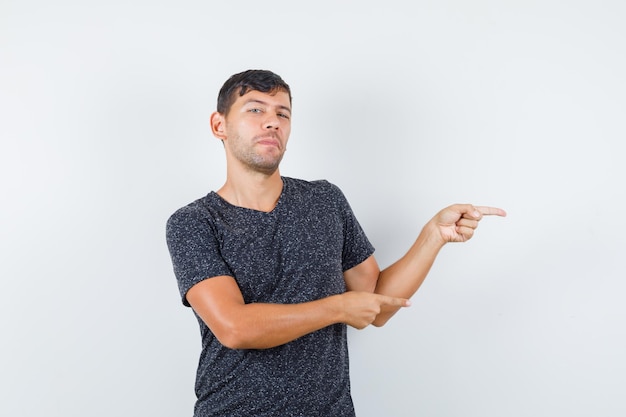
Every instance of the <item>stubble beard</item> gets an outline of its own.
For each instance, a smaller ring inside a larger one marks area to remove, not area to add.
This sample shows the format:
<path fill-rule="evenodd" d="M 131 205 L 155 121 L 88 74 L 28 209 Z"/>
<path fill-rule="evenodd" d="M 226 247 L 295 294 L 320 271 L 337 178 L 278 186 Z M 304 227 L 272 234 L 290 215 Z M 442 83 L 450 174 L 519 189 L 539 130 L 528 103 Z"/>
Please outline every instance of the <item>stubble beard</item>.
<path fill-rule="evenodd" d="M 271 175 L 278 169 L 285 151 L 277 150 L 278 153 L 264 153 L 264 154 L 257 152 L 255 144 L 251 146 L 247 147 L 236 146 L 233 150 L 233 153 L 235 157 L 248 171 L 261 173 L 265 175 Z"/>

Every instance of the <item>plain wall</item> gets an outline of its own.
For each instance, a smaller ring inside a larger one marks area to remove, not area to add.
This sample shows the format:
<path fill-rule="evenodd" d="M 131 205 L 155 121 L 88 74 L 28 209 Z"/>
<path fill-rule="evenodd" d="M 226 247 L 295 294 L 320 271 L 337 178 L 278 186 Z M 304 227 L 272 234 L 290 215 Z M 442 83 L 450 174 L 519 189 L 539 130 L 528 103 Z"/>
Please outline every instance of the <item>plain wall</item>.
<path fill-rule="evenodd" d="M 106 1 L 0 1 L 0 245 L 0 416 L 191 416 L 200 338 L 194 316 L 181 304 L 165 242 L 165 221 L 174 210 L 221 186 L 225 177 L 224 149 L 211 135 L 208 122 L 220 86 L 230 74 L 251 68 L 271 69 L 284 77 L 293 89 L 293 128 L 281 174 L 310 180 L 324 177 L 342 188 L 374 246 L 379 264 L 386 267 L 406 251 L 423 225 L 441 208 L 456 202 L 500 206 L 510 213 L 507 218 L 485 218 L 471 242 L 446 246 L 410 308 L 400 312 L 386 327 L 350 331 L 353 395 L 359 417 L 446 416 L 622 416 L 626 414 L 626 324 L 623 205 L 625 196 L 623 143 L 626 136 L 626 5 L 619 1 L 329 1 L 301 2 Z"/>

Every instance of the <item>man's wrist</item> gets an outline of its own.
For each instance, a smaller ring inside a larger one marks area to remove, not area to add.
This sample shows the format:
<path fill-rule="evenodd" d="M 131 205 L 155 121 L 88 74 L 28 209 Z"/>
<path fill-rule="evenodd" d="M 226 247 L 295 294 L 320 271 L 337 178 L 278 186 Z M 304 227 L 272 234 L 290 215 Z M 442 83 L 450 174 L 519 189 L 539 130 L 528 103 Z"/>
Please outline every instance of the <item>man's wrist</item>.
<path fill-rule="evenodd" d="M 423 239 L 423 246 L 436 252 L 438 252 L 447 242 L 443 237 L 438 226 L 434 221 L 435 220 L 430 220 L 424 227 L 421 234 Z"/>

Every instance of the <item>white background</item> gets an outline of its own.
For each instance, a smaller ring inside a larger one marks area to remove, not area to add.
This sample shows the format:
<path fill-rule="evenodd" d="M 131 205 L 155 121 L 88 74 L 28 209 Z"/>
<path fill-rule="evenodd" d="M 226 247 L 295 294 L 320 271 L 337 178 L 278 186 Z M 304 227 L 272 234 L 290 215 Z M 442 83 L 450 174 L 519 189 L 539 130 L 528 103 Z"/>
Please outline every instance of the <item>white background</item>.
<path fill-rule="evenodd" d="M 623 142 L 626 137 L 626 3 L 619 1 L 356 1 L 275 2 L 1 0 L 0 5 L 0 250 L 0 416 L 190 416 L 200 337 L 192 312 L 181 305 L 165 242 L 165 220 L 176 209 L 222 185 L 225 171 L 222 145 L 210 135 L 208 120 L 221 85 L 230 74 L 251 68 L 271 69 L 281 75 L 293 89 L 293 130 L 281 174 L 308 179 L 326 178 L 342 188 L 375 247 L 380 265 L 385 267 L 404 253 L 427 220 L 444 206 L 461 201 L 506 208 L 508 218 L 485 218 L 471 242 L 446 246 L 410 308 L 402 311 L 385 328 L 350 332 L 353 395 L 359 417 L 626 416 L 626 325 L 623 204 L 625 195 Z"/>

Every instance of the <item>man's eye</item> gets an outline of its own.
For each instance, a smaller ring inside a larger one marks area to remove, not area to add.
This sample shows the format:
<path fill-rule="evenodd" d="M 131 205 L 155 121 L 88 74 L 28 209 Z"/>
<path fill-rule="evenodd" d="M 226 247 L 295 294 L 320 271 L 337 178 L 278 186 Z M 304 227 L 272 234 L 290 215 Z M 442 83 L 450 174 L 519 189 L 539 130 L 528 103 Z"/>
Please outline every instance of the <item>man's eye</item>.
<path fill-rule="evenodd" d="M 288 119 L 291 117 L 287 114 L 283 113 L 278 113 L 278 116 L 286 119 Z"/>
<path fill-rule="evenodd" d="M 248 112 L 255 113 L 261 113 L 261 109 L 257 108 L 252 108 L 248 110 L 250 111 Z"/>

